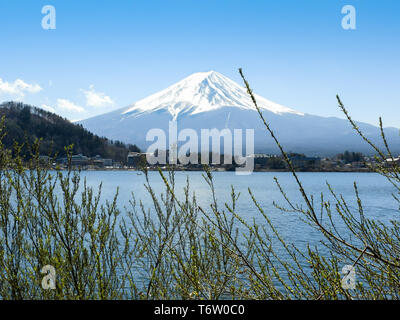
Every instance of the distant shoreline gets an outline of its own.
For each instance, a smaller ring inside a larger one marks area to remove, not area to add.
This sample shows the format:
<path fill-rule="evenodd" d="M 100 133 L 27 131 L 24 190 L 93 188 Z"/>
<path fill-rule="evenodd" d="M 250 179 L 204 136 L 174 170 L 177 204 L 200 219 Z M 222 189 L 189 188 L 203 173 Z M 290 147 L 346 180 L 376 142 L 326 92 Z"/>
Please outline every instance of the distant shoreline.
<path fill-rule="evenodd" d="M 365 172 L 369 173 L 376 172 L 368 168 L 358 168 L 322 169 L 306 169 L 296 170 L 296 172 L 316 172 L 314 173 L 323 172 L 340 172 L 344 173 L 361 172 Z M 81 171 L 124 171 L 128 172 L 130 171 L 135 172 L 142 173 L 142 170 L 133 168 L 98 168 L 94 169 L 93 168 L 89 169 L 81 169 Z M 251 172 L 292 172 L 288 169 L 255 169 Z M 176 168 L 174 168 L 174 171 L 197 172 L 202 172 L 205 170 L 200 169 Z M 211 172 L 236 172 L 233 170 L 226 170 L 219 168 L 211 168 Z M 148 168 L 147 171 L 158 171 L 158 168 Z M 165 168 L 162 168 L 161 171 L 169 171 Z"/>

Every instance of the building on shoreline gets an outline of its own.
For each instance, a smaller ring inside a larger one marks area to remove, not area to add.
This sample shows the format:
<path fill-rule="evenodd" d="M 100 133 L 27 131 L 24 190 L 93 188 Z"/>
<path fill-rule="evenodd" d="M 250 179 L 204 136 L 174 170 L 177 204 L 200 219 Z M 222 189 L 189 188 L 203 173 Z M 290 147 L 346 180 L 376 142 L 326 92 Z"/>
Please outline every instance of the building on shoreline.
<path fill-rule="evenodd" d="M 400 156 L 396 158 L 389 158 L 385 160 L 385 166 L 388 167 L 396 166 L 400 165 Z"/>
<path fill-rule="evenodd" d="M 70 160 L 66 157 L 58 158 L 56 161 L 56 163 L 62 166 L 68 166 L 70 161 L 70 165 L 73 167 L 78 167 L 83 169 L 90 168 L 100 168 L 113 167 L 114 163 L 113 159 L 108 159 L 102 158 L 99 154 L 94 157 L 90 157 L 80 154 L 76 155 L 72 155 Z"/>
<path fill-rule="evenodd" d="M 147 164 L 146 155 L 145 153 L 135 152 L 129 152 L 127 156 L 127 167 L 130 168 L 137 168 L 141 166 L 141 165 L 145 165 Z"/>

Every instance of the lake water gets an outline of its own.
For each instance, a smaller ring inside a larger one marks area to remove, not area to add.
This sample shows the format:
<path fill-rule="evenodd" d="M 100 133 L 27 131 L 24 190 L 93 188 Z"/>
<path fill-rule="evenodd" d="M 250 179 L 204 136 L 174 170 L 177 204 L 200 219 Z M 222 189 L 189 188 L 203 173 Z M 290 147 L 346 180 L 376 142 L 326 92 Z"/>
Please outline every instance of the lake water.
<path fill-rule="evenodd" d="M 256 172 L 247 176 L 239 176 L 232 172 L 214 172 L 213 174 L 218 201 L 221 209 L 225 202 L 230 203 L 231 185 L 240 196 L 237 206 L 237 211 L 247 222 L 254 218 L 259 223 L 265 223 L 250 198 L 248 188 L 252 190 L 256 198 L 281 233 L 284 239 L 301 247 L 307 244 L 317 244 L 321 238 L 320 234 L 299 220 L 299 213 L 285 213 L 274 207 L 273 202 L 286 206 L 285 200 L 274 181 L 276 176 L 288 197 L 295 203 L 305 205 L 291 172 Z M 396 190 L 385 178 L 375 173 L 363 173 L 308 172 L 297 174 L 304 185 L 307 194 L 314 196 L 316 203 L 320 203 L 321 192 L 334 204 L 333 199 L 325 182 L 329 182 L 337 194 L 342 195 L 347 201 L 354 213 L 358 216 L 357 204 L 353 184 L 357 181 L 360 198 L 363 202 L 365 215 L 369 218 L 373 218 L 387 223 L 391 220 L 399 220 L 399 204 L 393 199 L 392 195 Z M 137 200 L 141 200 L 147 208 L 152 208 L 152 203 L 147 192 L 144 187 L 145 177 L 134 171 L 83 171 L 81 177 L 86 177 L 88 184 L 92 186 L 96 186 L 103 182 L 103 197 L 110 200 L 119 186 L 119 206 L 122 210 L 127 205 L 133 194 Z M 201 172 L 176 172 L 176 185 L 177 195 L 183 196 L 183 189 L 186 183 L 186 179 L 189 178 L 191 190 L 195 192 L 200 205 L 204 208 L 209 206 L 211 199 L 211 194 L 208 186 L 203 177 Z M 158 172 L 149 172 L 150 181 L 157 194 L 165 191 L 165 186 Z"/>
<path fill-rule="evenodd" d="M 302 252 L 307 253 L 307 245 L 318 246 L 319 253 L 327 257 L 329 254 L 328 249 L 320 243 L 323 238 L 319 232 L 302 221 L 298 213 L 283 212 L 275 207 L 273 203 L 283 206 L 287 206 L 283 197 L 273 178 L 278 179 L 287 196 L 293 203 L 305 206 L 297 185 L 291 173 L 285 172 L 256 172 L 248 176 L 239 176 L 232 172 L 214 172 L 213 176 L 219 209 L 224 208 L 224 202 L 230 203 L 231 185 L 240 194 L 236 212 L 250 223 L 254 218 L 258 225 L 266 225 L 266 221 L 257 210 L 248 193 L 250 187 L 261 206 L 268 215 L 287 244 L 294 244 Z M 335 203 L 326 183 L 328 182 L 338 195 L 342 195 L 357 218 L 358 208 L 353 185 L 355 181 L 358 185 L 359 195 L 363 203 L 364 212 L 366 217 L 388 223 L 392 220 L 398 220 L 400 211 L 399 205 L 391 195 L 397 191 L 385 178 L 375 173 L 313 173 L 297 173 L 308 195 L 314 195 L 317 210 L 322 192 L 326 201 L 330 200 L 334 209 Z M 84 171 L 80 174 L 87 182 L 89 186 L 95 187 L 103 182 L 103 200 L 112 198 L 119 187 L 119 195 L 118 206 L 124 212 L 124 207 L 128 207 L 133 194 L 137 200 L 141 200 L 145 207 L 153 211 L 153 204 L 144 186 L 145 182 L 145 176 L 135 171 Z M 203 177 L 201 172 L 176 172 L 175 179 L 177 197 L 183 197 L 183 189 L 186 185 L 186 179 L 189 179 L 192 192 L 195 192 L 199 204 L 205 209 L 210 205 L 212 196 L 209 187 Z M 149 172 L 149 181 L 158 196 L 165 191 L 165 186 L 158 172 Z M 275 238 L 272 243 L 275 251 L 281 260 L 290 263 L 288 254 Z M 305 259 L 300 257 L 299 262 L 308 275 L 312 272 Z M 342 221 L 336 216 L 337 228 L 345 237 L 345 227 Z M 281 266 L 276 265 L 283 279 L 288 280 L 286 272 Z M 143 278 L 140 267 L 137 271 L 138 280 Z M 342 267 L 347 264 L 351 264 L 355 261 L 341 261 Z M 277 280 L 273 280 L 279 289 L 281 285 Z"/>

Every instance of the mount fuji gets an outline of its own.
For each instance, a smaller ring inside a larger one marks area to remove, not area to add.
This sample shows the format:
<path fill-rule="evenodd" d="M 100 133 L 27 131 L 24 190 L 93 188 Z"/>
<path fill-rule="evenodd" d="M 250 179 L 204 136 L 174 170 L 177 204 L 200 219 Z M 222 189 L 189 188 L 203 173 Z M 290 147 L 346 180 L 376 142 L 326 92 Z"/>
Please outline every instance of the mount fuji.
<path fill-rule="evenodd" d="M 196 130 L 199 136 L 202 129 L 254 129 L 255 139 L 255 145 L 254 149 L 256 153 L 276 153 L 277 149 L 265 128 L 245 88 L 219 73 L 214 71 L 195 73 L 165 89 L 124 108 L 78 122 L 84 127 L 96 134 L 111 139 L 135 144 L 144 149 L 154 142 L 146 142 L 146 134 L 150 129 L 159 128 L 168 134 L 169 121 L 176 120 L 178 125 L 178 130 L 189 128 Z M 303 113 L 268 100 L 258 95 L 254 95 L 263 113 L 264 117 L 270 124 L 284 148 L 288 151 L 303 153 L 310 155 L 332 155 L 346 150 L 371 153 L 371 148 L 356 134 L 347 120 L 331 117 L 321 117 Z M 357 123 L 366 136 L 380 145 L 379 128 L 365 123 Z M 385 132 L 394 152 L 400 152 L 400 142 L 398 138 L 398 129 L 386 127 Z"/>

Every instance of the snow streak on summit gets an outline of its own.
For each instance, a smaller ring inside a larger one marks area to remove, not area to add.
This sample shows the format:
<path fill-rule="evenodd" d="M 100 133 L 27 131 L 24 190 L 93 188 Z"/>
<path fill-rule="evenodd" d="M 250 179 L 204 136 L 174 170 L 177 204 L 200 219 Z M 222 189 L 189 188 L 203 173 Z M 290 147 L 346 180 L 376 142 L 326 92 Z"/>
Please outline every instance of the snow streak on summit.
<path fill-rule="evenodd" d="M 135 113 L 135 117 L 141 113 L 152 112 L 162 110 L 167 110 L 175 120 L 181 114 L 188 113 L 192 115 L 204 112 L 213 111 L 223 107 L 237 107 L 243 109 L 255 109 L 250 97 L 245 88 L 219 73 L 215 71 L 203 72 L 195 73 L 173 85 L 161 91 L 135 103 L 122 112 L 122 114 L 128 114 Z M 304 115 L 301 113 L 268 100 L 255 94 L 259 107 L 277 114 L 289 113 Z"/>

